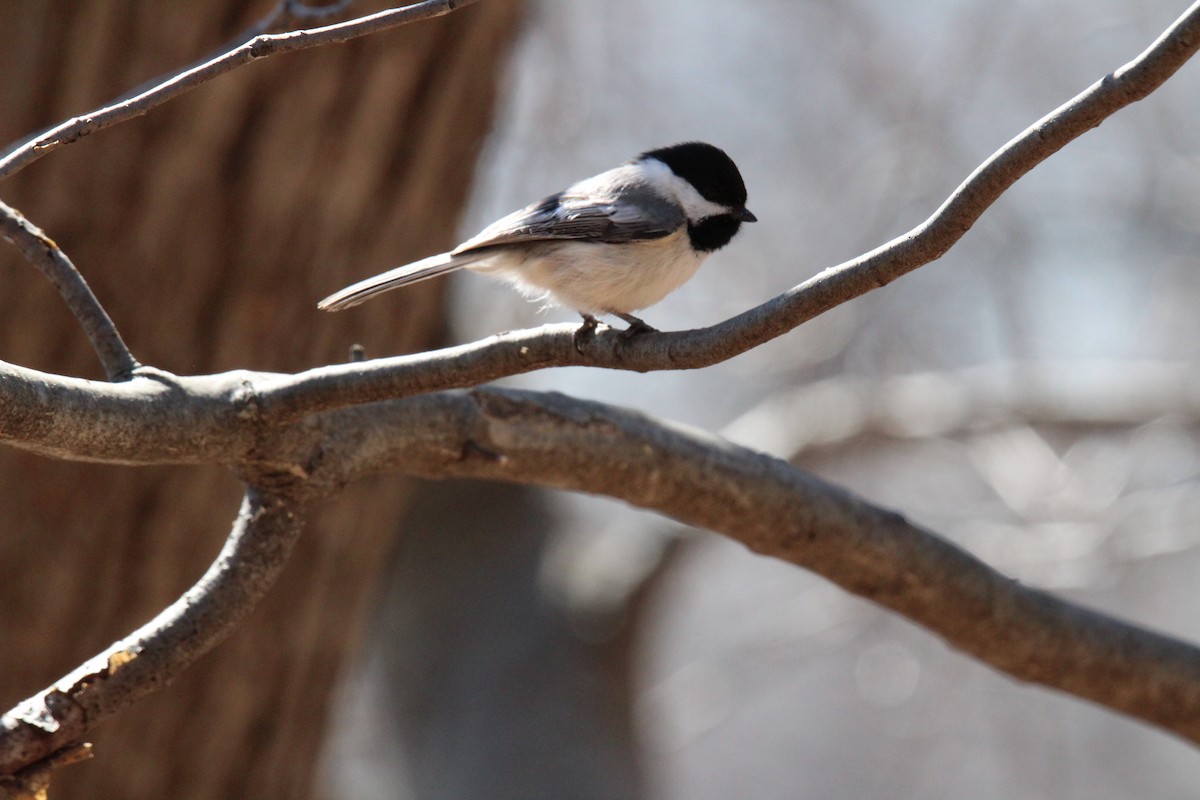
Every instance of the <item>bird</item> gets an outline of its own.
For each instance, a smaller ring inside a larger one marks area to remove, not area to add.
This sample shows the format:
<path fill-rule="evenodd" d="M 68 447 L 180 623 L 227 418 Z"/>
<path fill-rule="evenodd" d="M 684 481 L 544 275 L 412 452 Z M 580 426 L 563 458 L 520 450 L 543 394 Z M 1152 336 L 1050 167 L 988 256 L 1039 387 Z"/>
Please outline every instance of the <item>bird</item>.
<path fill-rule="evenodd" d="M 689 141 L 643 152 L 630 161 L 587 179 L 501 218 L 451 250 L 400 266 L 353 284 L 319 301 L 318 308 L 327 311 L 346 310 L 380 293 L 462 269 L 506 279 L 527 297 L 573 309 L 583 317 L 583 325 L 574 333 L 577 350 L 597 328 L 599 315 L 612 315 L 629 323 L 623 337 L 656 330 L 633 313 L 654 305 L 691 278 L 708 255 L 730 243 L 743 224 L 758 221 L 747 208 L 747 191 L 739 168 L 725 151 L 709 143 Z"/>

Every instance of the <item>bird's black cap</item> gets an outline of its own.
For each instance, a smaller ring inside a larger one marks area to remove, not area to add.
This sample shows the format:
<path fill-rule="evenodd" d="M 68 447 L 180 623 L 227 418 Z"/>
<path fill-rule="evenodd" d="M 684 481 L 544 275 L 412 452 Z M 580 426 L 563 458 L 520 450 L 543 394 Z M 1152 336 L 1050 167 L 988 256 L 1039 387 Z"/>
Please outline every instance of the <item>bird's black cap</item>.
<path fill-rule="evenodd" d="M 744 209 L 747 198 L 747 191 L 741 174 L 733 160 L 722 150 L 710 144 L 692 141 L 648 151 L 640 155 L 638 159 L 653 158 L 666 164 L 674 174 L 689 182 L 706 200 L 735 209 Z"/>

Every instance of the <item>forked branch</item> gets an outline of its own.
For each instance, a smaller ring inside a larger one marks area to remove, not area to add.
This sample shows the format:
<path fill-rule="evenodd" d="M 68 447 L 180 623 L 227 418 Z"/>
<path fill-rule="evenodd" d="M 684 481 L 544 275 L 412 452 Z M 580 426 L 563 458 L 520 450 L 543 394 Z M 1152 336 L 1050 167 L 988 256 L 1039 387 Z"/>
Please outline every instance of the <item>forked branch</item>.
<path fill-rule="evenodd" d="M 128 380 L 138 363 L 122 339 L 114 323 L 92 291 L 80 272 L 53 240 L 15 209 L 0 201 L 0 233 L 21 251 L 25 258 L 43 274 L 57 290 L 71 312 L 80 324 L 101 362 L 109 379 L 113 381 Z"/>

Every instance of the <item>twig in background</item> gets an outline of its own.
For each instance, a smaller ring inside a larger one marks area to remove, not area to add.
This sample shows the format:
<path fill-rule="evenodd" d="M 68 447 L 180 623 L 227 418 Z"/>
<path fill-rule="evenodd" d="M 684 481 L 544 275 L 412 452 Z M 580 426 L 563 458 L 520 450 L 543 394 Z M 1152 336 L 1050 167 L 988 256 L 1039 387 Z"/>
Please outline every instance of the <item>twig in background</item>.
<path fill-rule="evenodd" d="M 322 27 L 275 34 L 261 34 L 206 62 L 177 72 L 141 93 L 68 120 L 17 145 L 0 159 L 0 180 L 10 177 L 50 152 L 97 131 L 145 114 L 154 108 L 244 64 L 279 53 L 290 52 L 341 42 L 449 13 L 479 0 L 423 0 L 425 1 Z"/>

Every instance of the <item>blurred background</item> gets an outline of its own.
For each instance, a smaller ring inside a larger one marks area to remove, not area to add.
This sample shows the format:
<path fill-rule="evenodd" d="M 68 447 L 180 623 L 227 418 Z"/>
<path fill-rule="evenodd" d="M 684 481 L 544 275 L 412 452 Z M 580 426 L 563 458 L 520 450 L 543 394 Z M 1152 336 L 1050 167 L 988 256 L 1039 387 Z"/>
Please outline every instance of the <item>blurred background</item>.
<path fill-rule="evenodd" d="M 470 273 L 395 293 L 341 316 L 316 316 L 310 303 L 347 282 L 444 247 L 505 213 L 652 147 L 698 138 L 724 147 L 741 167 L 758 220 L 644 319 L 662 330 L 698 327 L 722 320 L 918 225 L 987 156 L 1044 114 L 1136 55 L 1184 10 L 1183 0 L 1047 0 L 1039 2 L 831 0 L 487 2 L 442 21 L 241 70 L 163 110 L 50 157 L 6 186 L 7 197 L 73 254 L 142 360 L 185 373 L 239 367 L 291 369 L 340 359 L 354 341 L 376 357 L 574 317 Z M 392 478 L 354 487 L 319 515 L 273 604 L 183 682 L 108 725 L 97 762 L 74 769 L 66 797 L 122 796 L 304 797 L 317 795 L 362 798 L 1103 798 L 1191 796 L 1200 778 L 1194 747 L 1067 696 L 1020 684 L 952 651 L 938 639 L 794 567 L 751 555 L 741 546 L 602 499 L 467 482 L 418 483 Z M 631 406 L 777 454 L 936 530 L 1015 578 L 1164 632 L 1200 641 L 1194 591 L 1200 576 L 1196 349 L 1200 347 L 1200 64 L 1189 63 L 1161 89 L 1070 145 L 1011 189 L 943 259 L 752 352 L 703 371 L 641 375 L 582 369 L 552 370 L 505 382 Z M 87 618 L 86 635 L 24 673 L 1 662 L 3 700 L 15 702 L 127 630 L 192 580 L 218 545 L 237 506 L 228 476 L 179 470 L 146 489 L 127 471 L 84 503 L 71 489 L 93 482 L 91 468 L 2 453 L 0 479 L 21 519 L 0 537 L 1 653 L 36 650 L 70 619 Z M 46 5 L 29 1 L 8 31 L 15 41 L 69 42 L 36 59 L 11 46 L 2 71 L 70 72 L 52 53 L 70 52 L 93 84 L 4 129 L 6 141 L 94 105 L 178 64 L 181 48 L 162 45 L 160 10 L 78 12 L 57 40 Z M 97 371 L 67 320 L 54 337 L 13 326 L 0 358 L 76 374 Z M 36 581 L 64 539 L 87 535 L 87 580 L 63 578 L 56 605 Z M 231 36 L 255 15 L 233 3 L 188 34 L 191 58 Z M 29 268 L 5 252 L 0 291 L 56 308 Z M 119 43 L 90 55 L 149 53 L 140 67 L 89 68 L 85 44 L 109 29 Z M 116 545 L 88 521 L 114 514 L 139 532 Z M 188 560 L 164 544 L 186 500 Z M 144 755 L 186 725 L 191 754 Z M 47 498 L 28 491 L 31 477 L 67 488 Z M 115 172 L 130 176 L 120 193 L 93 188 Z M 177 208 L 175 218 L 148 226 L 150 209 Z M 128 746 L 137 768 L 106 768 Z M 59 85 L 20 83 L 31 96 Z"/>

